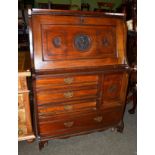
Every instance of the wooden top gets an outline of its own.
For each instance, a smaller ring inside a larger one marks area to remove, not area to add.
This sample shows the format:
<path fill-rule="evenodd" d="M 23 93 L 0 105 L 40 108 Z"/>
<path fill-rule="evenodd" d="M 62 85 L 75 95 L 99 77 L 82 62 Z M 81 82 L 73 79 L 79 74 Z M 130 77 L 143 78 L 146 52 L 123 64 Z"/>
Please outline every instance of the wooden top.
<path fill-rule="evenodd" d="M 23 52 L 18 52 L 18 75 L 21 76 L 30 76 L 31 75 L 30 68 L 31 70 L 30 57 L 30 52 L 29 51 L 25 51 Z"/>
<path fill-rule="evenodd" d="M 40 14 L 38 15 L 48 14 L 57 15 L 61 16 L 59 15 L 72 16 L 92 16 L 90 17 L 95 16 L 93 17 L 98 16 L 102 16 L 107 17 L 105 16 L 110 17 L 121 18 L 125 19 L 125 14 L 123 13 L 116 13 L 102 12 L 86 11 L 69 10 L 62 10 L 46 9 L 30 9 L 29 8 L 28 13 L 31 17 L 32 13 L 33 15 L 37 14 L 36 15 Z"/>

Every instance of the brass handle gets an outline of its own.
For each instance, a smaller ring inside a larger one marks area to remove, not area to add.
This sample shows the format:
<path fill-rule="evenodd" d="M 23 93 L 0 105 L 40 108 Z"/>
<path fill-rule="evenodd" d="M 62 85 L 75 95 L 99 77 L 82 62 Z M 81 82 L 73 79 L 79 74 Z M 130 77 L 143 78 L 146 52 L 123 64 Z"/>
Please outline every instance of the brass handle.
<path fill-rule="evenodd" d="M 18 130 L 18 134 L 19 136 L 23 135 L 23 130 L 21 129 Z"/>
<path fill-rule="evenodd" d="M 73 108 L 73 106 L 71 105 L 64 105 L 64 109 L 67 110 L 72 110 Z"/>
<path fill-rule="evenodd" d="M 103 118 L 102 116 L 97 116 L 99 117 L 95 117 L 94 120 L 94 121 L 99 122 L 100 122 L 104 119 Z"/>
<path fill-rule="evenodd" d="M 64 125 L 65 127 L 69 127 L 73 126 L 74 122 L 73 121 L 71 122 L 65 122 Z"/>
<path fill-rule="evenodd" d="M 65 98 L 72 98 L 73 96 L 73 92 L 65 92 L 64 95 Z"/>
<path fill-rule="evenodd" d="M 64 78 L 64 82 L 67 84 L 69 84 L 73 83 L 74 79 L 73 77 L 66 77 L 68 78 Z"/>

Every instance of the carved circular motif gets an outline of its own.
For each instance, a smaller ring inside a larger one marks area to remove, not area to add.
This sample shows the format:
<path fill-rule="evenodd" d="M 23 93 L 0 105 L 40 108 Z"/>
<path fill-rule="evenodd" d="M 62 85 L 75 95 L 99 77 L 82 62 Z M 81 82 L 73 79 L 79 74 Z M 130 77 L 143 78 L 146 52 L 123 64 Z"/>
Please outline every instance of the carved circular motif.
<path fill-rule="evenodd" d="M 58 35 L 57 37 L 53 38 L 52 43 L 53 41 L 53 45 L 57 48 L 59 48 L 61 45 L 61 39 Z"/>
<path fill-rule="evenodd" d="M 74 43 L 75 47 L 79 50 L 81 51 L 85 51 L 85 50 L 89 49 L 91 41 L 90 37 L 89 36 L 84 34 L 80 34 L 80 35 L 75 36 Z"/>
<path fill-rule="evenodd" d="M 112 85 L 108 88 L 108 92 L 111 93 L 112 93 L 116 92 L 117 88 L 117 85 L 115 84 L 113 85 Z"/>

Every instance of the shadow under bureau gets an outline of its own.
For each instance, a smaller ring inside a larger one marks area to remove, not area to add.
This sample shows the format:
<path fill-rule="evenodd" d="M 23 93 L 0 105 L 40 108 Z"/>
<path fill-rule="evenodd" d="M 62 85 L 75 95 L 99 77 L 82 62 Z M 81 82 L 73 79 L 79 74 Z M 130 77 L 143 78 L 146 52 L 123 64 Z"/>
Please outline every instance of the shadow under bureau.
<path fill-rule="evenodd" d="M 84 134 L 96 131 L 101 131 L 113 127 L 122 133 L 124 125 L 123 122 L 123 117 L 125 105 L 126 93 L 128 82 L 128 76 L 129 68 L 126 59 L 126 28 L 124 16 L 123 14 L 116 14 L 91 12 L 69 11 L 38 9 L 29 10 L 29 27 L 32 67 L 34 106 L 35 129 L 39 144 L 40 150 L 48 140 L 58 138 L 64 138 L 76 135 Z"/>

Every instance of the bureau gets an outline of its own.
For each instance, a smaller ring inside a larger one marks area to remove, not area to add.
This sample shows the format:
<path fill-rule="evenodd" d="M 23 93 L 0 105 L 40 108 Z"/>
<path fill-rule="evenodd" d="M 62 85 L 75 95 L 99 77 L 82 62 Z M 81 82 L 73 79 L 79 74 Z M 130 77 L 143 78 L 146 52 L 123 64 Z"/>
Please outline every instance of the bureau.
<path fill-rule="evenodd" d="M 101 131 L 113 127 L 122 132 L 124 127 L 123 118 L 128 80 L 128 73 L 129 69 L 126 57 L 126 26 L 123 14 L 116 14 L 91 12 L 69 11 L 38 9 L 29 10 L 29 25 L 32 68 L 34 104 L 34 109 L 35 129 L 39 144 L 40 150 L 49 140 L 57 138 L 64 138 L 77 135 L 84 134 L 96 131 Z"/>

